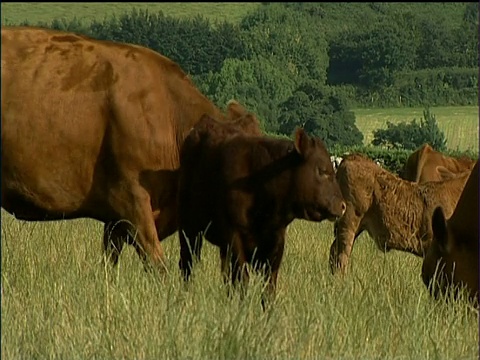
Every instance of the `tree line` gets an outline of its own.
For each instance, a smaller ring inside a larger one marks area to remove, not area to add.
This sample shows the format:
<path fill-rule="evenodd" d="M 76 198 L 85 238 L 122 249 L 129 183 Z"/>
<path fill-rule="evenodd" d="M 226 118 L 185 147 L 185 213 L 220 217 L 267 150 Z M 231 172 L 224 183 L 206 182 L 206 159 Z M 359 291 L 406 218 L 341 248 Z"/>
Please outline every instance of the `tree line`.
<path fill-rule="evenodd" d="M 430 4 L 387 3 L 263 3 L 257 10 L 244 17 L 240 23 L 213 22 L 201 16 L 189 18 L 175 18 L 164 14 L 133 10 L 125 14 L 86 24 L 74 19 L 70 21 L 56 19 L 47 24 L 27 24 L 77 32 L 96 38 L 143 45 L 161 53 L 178 63 L 191 77 L 201 91 L 222 108 L 231 97 L 237 99 L 257 114 L 266 132 L 290 136 L 295 127 L 300 125 L 323 138 L 328 146 L 338 145 L 349 146 L 362 144 L 363 136 L 356 126 L 352 107 L 373 107 L 455 105 L 478 104 L 478 6 L 474 3 L 438 3 L 439 10 L 424 12 L 417 6 Z"/>

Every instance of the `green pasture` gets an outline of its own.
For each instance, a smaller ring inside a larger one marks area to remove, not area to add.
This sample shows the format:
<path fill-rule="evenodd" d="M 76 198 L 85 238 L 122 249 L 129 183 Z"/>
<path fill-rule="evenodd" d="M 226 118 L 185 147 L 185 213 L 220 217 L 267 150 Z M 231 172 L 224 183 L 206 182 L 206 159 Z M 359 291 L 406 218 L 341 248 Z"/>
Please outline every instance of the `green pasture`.
<path fill-rule="evenodd" d="M 101 224 L 91 220 L 76 220 L 46 223 L 18 221 L 2 211 L 2 340 L 1 345 L 2 359 L 373 359 L 478 359 L 478 312 L 463 299 L 449 303 L 431 298 L 420 278 L 421 259 L 409 254 L 394 251 L 384 254 L 375 248 L 367 234 L 360 237 L 353 252 L 350 271 L 344 279 L 330 275 L 327 263 L 329 248 L 333 239 L 331 223 L 313 223 L 296 220 L 288 228 L 286 250 L 279 277 L 277 300 L 263 313 L 260 303 L 261 280 L 254 276 L 244 301 L 236 295 L 229 298 L 221 280 L 217 249 L 206 242 L 201 263 L 197 264 L 189 287 L 184 286 L 177 267 L 179 248 L 176 236 L 169 237 L 163 244 L 169 261 L 169 273 L 163 276 L 145 272 L 135 252 L 129 247 L 121 256 L 118 268 L 114 270 L 101 265 Z"/>
<path fill-rule="evenodd" d="M 478 151 L 479 147 L 479 108 L 476 106 L 451 106 L 447 107 L 431 107 L 430 110 L 435 116 L 440 129 L 444 132 L 447 140 L 447 148 L 454 150 L 471 150 Z M 386 128 L 387 120 L 393 123 L 404 122 L 409 122 L 415 118 L 418 123 L 423 117 L 424 108 L 389 108 L 383 109 L 377 108 L 375 109 L 355 109 L 356 123 L 359 129 L 364 135 L 364 144 L 370 144 L 373 139 L 373 131 L 379 128 Z"/>
<path fill-rule="evenodd" d="M 106 2 L 98 3 L 57 3 L 39 2 L 5 3 L 1 2 L 2 24 L 17 24 L 27 20 L 33 24 L 40 22 L 49 22 L 55 18 L 59 19 L 64 18 L 71 21 L 75 16 L 78 20 L 89 22 L 93 20 L 102 20 L 115 14 L 117 16 L 125 12 L 130 12 L 133 8 L 147 10 L 153 13 L 161 10 L 165 15 L 179 17 L 192 17 L 199 14 L 211 20 L 226 20 L 230 22 L 237 22 L 251 10 L 257 7 L 260 3 L 240 3 L 202 2 L 163 2 L 150 3 L 146 2 L 140 3 L 129 2 L 121 3 L 110 3 Z"/>

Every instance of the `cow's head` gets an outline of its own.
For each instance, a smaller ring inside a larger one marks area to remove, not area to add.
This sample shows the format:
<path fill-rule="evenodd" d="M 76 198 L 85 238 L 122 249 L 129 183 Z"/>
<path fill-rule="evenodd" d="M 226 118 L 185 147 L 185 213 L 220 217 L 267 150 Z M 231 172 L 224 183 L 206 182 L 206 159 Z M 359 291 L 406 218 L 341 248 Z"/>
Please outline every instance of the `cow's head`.
<path fill-rule="evenodd" d="M 437 297 L 441 293 L 445 293 L 449 287 L 455 287 L 457 291 L 459 286 L 465 286 L 469 289 L 471 298 L 475 300 L 478 296 L 478 246 L 474 252 L 467 244 L 471 243 L 471 235 L 465 227 L 457 227 L 446 219 L 443 211 L 441 207 L 437 207 L 433 214 L 432 220 L 433 238 L 432 243 L 425 256 L 422 267 L 422 277 L 423 281 L 433 296 Z M 473 239 L 473 241 L 478 241 L 478 239 Z"/>
<path fill-rule="evenodd" d="M 330 156 L 322 140 L 318 138 L 308 136 L 303 129 L 299 128 L 295 133 L 294 147 L 296 152 L 300 157 L 300 164 L 295 170 L 295 184 L 294 205 L 296 216 L 297 217 L 313 221 L 320 221 L 326 219 L 333 220 L 338 217 L 342 216 L 345 211 L 346 206 L 338 184 L 335 177 L 335 173 L 332 164 L 330 160 Z"/>

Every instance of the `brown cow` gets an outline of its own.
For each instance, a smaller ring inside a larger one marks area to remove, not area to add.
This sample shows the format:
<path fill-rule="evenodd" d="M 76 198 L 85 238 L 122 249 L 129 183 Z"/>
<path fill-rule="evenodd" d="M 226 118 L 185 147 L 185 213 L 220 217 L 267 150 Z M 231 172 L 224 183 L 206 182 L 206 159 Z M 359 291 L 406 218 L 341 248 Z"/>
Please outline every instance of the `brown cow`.
<path fill-rule="evenodd" d="M 422 271 L 422 278 L 427 287 L 432 291 L 431 280 L 435 278 L 437 286 L 432 287 L 435 298 L 440 292 L 445 292 L 449 285 L 466 285 L 471 298 L 478 307 L 479 255 L 479 174 L 478 162 L 476 162 L 454 211 L 449 220 L 440 206 L 434 211 L 432 220 L 433 236 L 432 244 L 427 252 L 423 262 Z"/>
<path fill-rule="evenodd" d="M 2 154 L 2 207 L 19 219 L 37 221 L 87 217 L 105 222 L 104 241 L 105 252 L 116 264 L 124 238 L 136 228 L 136 248 L 143 260 L 149 257 L 157 266 L 164 263 L 164 254 L 159 241 L 176 231 L 176 187 L 180 148 L 190 129 L 205 113 L 222 122 L 225 118 L 224 114 L 198 90 L 177 64 L 152 50 L 139 46 L 92 39 L 71 33 L 28 27 L 2 27 Z M 240 106 L 236 106 L 227 117 L 236 117 Z"/>
<path fill-rule="evenodd" d="M 401 173 L 400 178 L 414 182 L 423 183 L 429 181 L 440 181 L 452 178 L 454 175 L 467 171 L 471 171 L 476 161 L 466 157 L 455 158 L 448 156 L 434 150 L 429 144 L 425 144 L 410 155 Z"/>
<path fill-rule="evenodd" d="M 301 129 L 297 129 L 294 141 L 238 134 L 222 141 L 215 140 L 219 136 L 212 130 L 208 136 L 210 141 L 194 132 L 190 134 L 192 142 L 187 138 L 181 156 L 179 195 L 179 232 L 181 244 L 180 268 L 186 280 L 190 277 L 193 255 L 200 257 L 202 233 L 213 244 L 219 247 L 224 278 L 227 282 L 230 270 L 232 283 L 249 280 L 245 265 L 250 262 L 257 270 L 262 269 L 269 282 L 269 292 L 273 295 L 276 285 L 277 275 L 283 254 L 286 227 L 296 218 L 318 221 L 341 216 L 346 208 L 338 186 L 328 152 L 321 139 L 311 138 Z M 224 131 L 220 129 L 219 133 L 222 137 Z"/>
<path fill-rule="evenodd" d="M 335 239 L 330 250 L 330 266 L 333 273 L 339 270 L 344 273 L 356 238 L 365 230 L 374 240 L 381 251 L 388 251 L 392 249 L 409 252 L 422 257 L 432 240 L 431 219 L 434 209 L 438 206 L 442 206 L 448 216 L 453 212 L 468 177 L 468 173 L 442 182 L 429 182 L 422 184 L 418 184 L 401 179 L 362 155 L 354 154 L 346 157 L 340 165 L 336 176 L 347 205 L 346 214 L 335 223 Z"/>

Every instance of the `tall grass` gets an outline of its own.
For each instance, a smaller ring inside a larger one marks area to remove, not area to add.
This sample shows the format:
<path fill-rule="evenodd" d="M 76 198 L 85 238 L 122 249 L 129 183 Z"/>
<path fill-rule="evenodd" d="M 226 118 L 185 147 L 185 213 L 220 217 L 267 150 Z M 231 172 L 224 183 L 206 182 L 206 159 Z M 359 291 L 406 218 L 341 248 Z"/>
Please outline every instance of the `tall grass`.
<path fill-rule="evenodd" d="M 447 140 L 447 148 L 454 150 L 472 150 L 478 152 L 479 146 L 479 110 L 478 106 L 450 106 L 446 107 L 431 107 L 430 110 L 436 117 L 440 130 L 444 132 Z M 404 122 L 410 122 L 414 119 L 418 121 L 423 118 L 423 114 L 424 108 L 390 108 L 382 109 L 378 108 L 376 109 L 355 109 L 356 123 L 358 128 L 364 135 L 364 144 L 370 144 L 373 139 L 373 132 L 377 129 L 382 128 L 386 128 L 387 120 L 393 123 Z"/>
<path fill-rule="evenodd" d="M 421 260 L 415 256 L 394 251 L 384 254 L 377 250 L 368 236 L 361 235 L 352 256 L 350 271 L 344 279 L 330 275 L 327 264 L 329 247 L 332 241 L 332 224 L 295 221 L 288 229 L 285 257 L 280 271 L 277 299 L 264 313 L 260 305 L 261 281 L 255 276 L 243 302 L 236 296 L 229 298 L 221 280 L 217 249 L 206 242 L 201 262 L 195 267 L 191 284 L 184 286 L 177 268 L 179 249 L 176 235 L 163 242 L 169 262 L 169 274 L 162 276 L 145 272 L 134 251 L 129 247 L 122 255 L 117 269 L 105 268 L 100 260 L 102 227 L 97 222 L 86 220 L 45 223 L 29 223 L 18 221 L 2 212 L 2 358 L 97 359 L 155 359 L 478 359 L 478 313 L 464 299 L 448 304 L 430 297 L 420 278 Z"/>

